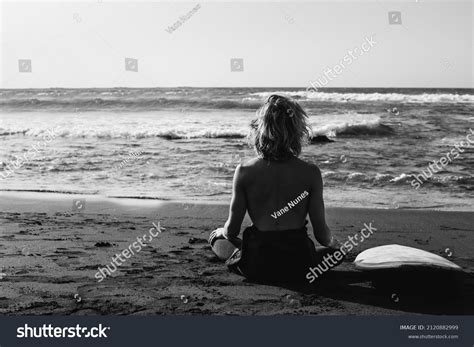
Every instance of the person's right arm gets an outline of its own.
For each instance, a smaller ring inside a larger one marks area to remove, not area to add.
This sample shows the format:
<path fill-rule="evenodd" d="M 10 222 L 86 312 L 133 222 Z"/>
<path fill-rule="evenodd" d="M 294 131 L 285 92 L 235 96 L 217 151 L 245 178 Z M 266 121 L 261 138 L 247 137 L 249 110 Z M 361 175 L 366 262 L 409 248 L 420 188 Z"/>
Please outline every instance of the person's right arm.
<path fill-rule="evenodd" d="M 339 246 L 339 242 L 335 239 L 326 223 L 325 216 L 325 208 L 323 198 L 323 184 L 321 172 L 318 167 L 314 166 L 312 168 L 313 173 L 312 176 L 310 197 L 309 204 L 309 215 L 313 229 L 314 235 L 317 241 L 322 245 L 328 247 L 336 248 Z"/>

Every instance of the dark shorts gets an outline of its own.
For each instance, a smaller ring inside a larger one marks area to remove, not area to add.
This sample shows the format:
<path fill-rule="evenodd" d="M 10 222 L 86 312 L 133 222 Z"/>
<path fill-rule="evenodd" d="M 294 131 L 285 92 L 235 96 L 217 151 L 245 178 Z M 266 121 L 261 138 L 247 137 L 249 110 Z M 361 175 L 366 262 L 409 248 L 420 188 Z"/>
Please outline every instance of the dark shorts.
<path fill-rule="evenodd" d="M 231 271 L 244 276 L 252 280 L 277 282 L 300 281 L 306 281 L 306 275 L 311 267 L 318 263 L 318 256 L 313 241 L 308 237 L 306 226 L 300 229 L 280 231 L 260 231 L 254 225 L 245 229 L 243 233 L 242 248 L 236 250 L 226 263 Z"/>

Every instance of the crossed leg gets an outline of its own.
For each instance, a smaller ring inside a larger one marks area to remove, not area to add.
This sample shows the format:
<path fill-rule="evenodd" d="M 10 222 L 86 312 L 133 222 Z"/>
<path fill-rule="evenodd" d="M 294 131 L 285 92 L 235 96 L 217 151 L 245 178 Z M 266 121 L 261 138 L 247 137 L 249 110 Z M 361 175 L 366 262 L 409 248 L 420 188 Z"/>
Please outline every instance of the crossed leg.
<path fill-rule="evenodd" d="M 213 251 L 217 256 L 220 260 L 226 261 L 233 254 L 236 249 L 240 249 L 242 245 L 242 240 L 237 238 L 231 241 L 226 239 L 219 239 L 215 240 L 211 246 Z"/>

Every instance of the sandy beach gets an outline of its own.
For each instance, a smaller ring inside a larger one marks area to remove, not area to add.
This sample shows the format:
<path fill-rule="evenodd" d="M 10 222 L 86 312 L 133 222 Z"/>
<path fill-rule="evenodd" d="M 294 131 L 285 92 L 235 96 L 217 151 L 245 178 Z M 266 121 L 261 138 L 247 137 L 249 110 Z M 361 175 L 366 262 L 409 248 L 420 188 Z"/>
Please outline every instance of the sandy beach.
<path fill-rule="evenodd" d="M 473 291 L 474 250 L 473 237 L 474 213 L 392 209 L 359 209 L 327 208 L 328 225 L 342 241 L 360 231 L 365 223 L 371 222 L 377 232 L 355 248 L 342 265 L 328 274 L 317 286 L 274 286 L 251 283 L 236 275 L 228 272 L 226 267 L 213 255 L 207 242 L 208 232 L 222 225 L 227 217 L 227 205 L 128 199 L 109 199 L 96 196 L 68 195 L 41 193 L 1 192 L 1 214 L 0 313 L 20 315 L 39 314 L 74 314 L 81 315 L 102 314 L 153 315 L 157 314 L 248 315 L 396 315 L 410 313 L 445 314 L 474 314 Z M 397 288 L 382 290 L 374 288 L 368 275 L 357 270 L 352 263 L 358 253 L 370 247 L 393 243 L 420 248 L 448 258 L 462 267 L 464 271 L 450 286 L 456 286 L 455 294 L 446 292 L 441 276 L 438 287 L 423 293 L 413 294 L 401 292 Z M 132 256 L 110 276 L 99 283 L 94 276 L 98 268 L 110 263 L 113 257 L 150 230 L 154 221 L 166 229 L 140 251 Z M 73 211 L 73 199 L 85 199 L 84 209 Z M 250 220 L 246 219 L 243 225 L 250 225 Z"/>

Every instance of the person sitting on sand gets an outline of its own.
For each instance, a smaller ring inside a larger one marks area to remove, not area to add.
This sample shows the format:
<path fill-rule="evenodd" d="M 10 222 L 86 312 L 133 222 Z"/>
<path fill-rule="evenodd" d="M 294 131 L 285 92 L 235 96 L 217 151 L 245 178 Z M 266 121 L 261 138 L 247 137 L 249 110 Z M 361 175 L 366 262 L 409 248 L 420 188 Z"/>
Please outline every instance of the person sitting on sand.
<path fill-rule="evenodd" d="M 310 137 L 310 129 L 307 122 L 308 116 L 298 103 L 284 96 L 270 95 L 257 113 L 257 118 L 251 122 L 251 130 L 248 138 L 259 156 L 239 165 L 235 170 L 229 216 L 223 228 L 219 228 L 211 232 L 209 240 L 213 250 L 219 258 L 224 259 L 231 270 L 253 280 L 270 281 L 304 281 L 309 267 L 322 261 L 323 257 L 339 248 L 340 244 L 333 236 L 326 223 L 323 196 L 323 182 L 319 168 L 298 158 L 303 144 Z M 306 219 L 308 214 L 312 224 L 315 238 L 324 248 L 317 251 L 313 243 L 307 234 Z M 242 240 L 238 238 L 243 220 L 247 211 L 253 225 L 245 229 Z"/>

